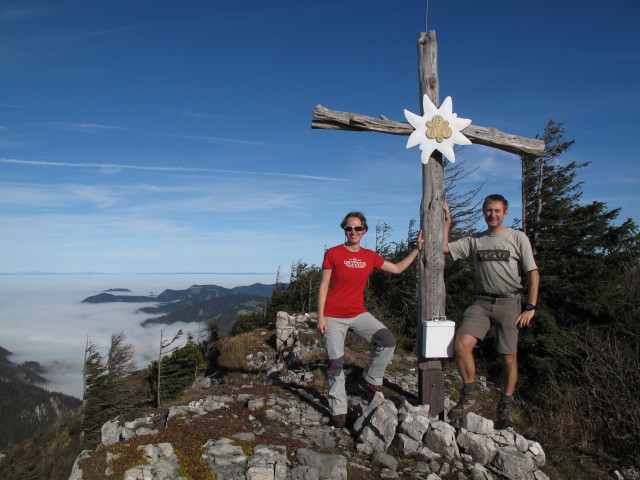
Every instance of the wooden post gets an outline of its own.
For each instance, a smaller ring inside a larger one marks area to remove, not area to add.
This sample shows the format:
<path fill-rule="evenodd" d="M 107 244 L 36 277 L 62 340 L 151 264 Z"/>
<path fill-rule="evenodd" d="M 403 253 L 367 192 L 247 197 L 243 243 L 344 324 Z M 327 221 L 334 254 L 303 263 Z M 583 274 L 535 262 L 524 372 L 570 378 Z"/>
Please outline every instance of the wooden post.
<path fill-rule="evenodd" d="M 428 359 L 423 356 L 424 327 L 423 321 L 445 316 L 444 256 L 443 251 L 444 221 L 444 171 L 442 154 L 436 149 L 427 164 L 422 166 L 422 198 L 420 210 L 420 223 L 425 241 L 419 264 L 418 311 L 418 399 L 420 403 L 430 405 L 430 415 L 441 415 L 444 411 L 444 382 L 443 361 L 439 359 Z M 437 68 L 437 43 L 435 31 L 421 32 L 418 38 L 418 54 L 421 114 L 425 115 L 422 109 L 422 98 L 425 93 L 435 105 L 439 107 L 439 84 Z"/>

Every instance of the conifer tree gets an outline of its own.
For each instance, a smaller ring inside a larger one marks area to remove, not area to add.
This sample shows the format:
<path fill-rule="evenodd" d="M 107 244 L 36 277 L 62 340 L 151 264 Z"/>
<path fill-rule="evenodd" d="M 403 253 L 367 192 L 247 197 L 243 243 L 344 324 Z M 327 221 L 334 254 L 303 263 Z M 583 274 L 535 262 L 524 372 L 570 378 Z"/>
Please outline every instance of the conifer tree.
<path fill-rule="evenodd" d="M 112 335 L 109 349 L 105 355 L 101 354 L 97 345 L 88 340 L 85 350 L 85 360 L 83 370 L 83 381 L 84 387 L 83 396 L 84 406 L 82 423 L 83 443 L 87 446 L 95 445 L 99 439 L 101 426 L 122 412 L 149 400 L 142 389 L 143 383 L 137 382 L 133 375 L 135 369 L 133 345 L 126 343 L 126 337 L 122 331 Z"/>
<path fill-rule="evenodd" d="M 113 416 L 115 412 L 113 408 L 113 397 L 108 387 L 109 383 L 108 378 L 108 371 L 103 357 L 100 353 L 97 345 L 87 340 L 87 345 L 85 349 L 85 361 L 83 370 L 84 388 L 83 396 L 84 406 L 82 422 L 82 428 L 83 438 L 82 442 L 84 447 L 93 447 L 99 440 L 101 426 Z"/>
<path fill-rule="evenodd" d="M 523 181 L 526 232 L 532 243 L 541 275 L 541 302 L 563 325 L 598 324 L 610 324 L 613 319 L 629 318 L 624 309 L 625 297 L 620 287 L 636 268 L 640 257 L 640 237 L 637 226 L 631 218 L 618 222 L 620 208 L 609 210 L 604 202 L 595 201 L 585 205 L 581 204 L 582 182 L 577 180 L 578 172 L 589 163 L 563 162 L 560 158 L 574 143 L 564 139 L 564 125 L 550 121 L 545 129 L 543 137 L 547 146 L 544 155 L 538 159 L 527 159 Z"/>
<path fill-rule="evenodd" d="M 135 406 L 145 401 L 145 392 L 141 390 L 142 384 L 137 382 L 133 374 L 136 368 L 134 357 L 135 353 L 133 344 L 126 343 L 126 335 L 122 332 L 112 334 L 110 347 L 106 358 L 108 387 L 114 396 L 114 408 L 119 412 Z"/>
<path fill-rule="evenodd" d="M 537 313 L 532 326 L 521 333 L 521 366 L 520 393 L 544 411 L 544 415 L 556 414 L 563 418 L 567 429 L 579 433 L 578 441 L 585 445 L 595 442 L 595 448 L 636 461 L 638 457 L 637 448 L 631 447 L 627 439 L 640 436 L 640 401 L 636 393 L 640 387 L 640 371 L 628 366 L 637 364 L 640 347 L 640 310 L 628 286 L 640 263 L 640 234 L 633 219 L 619 220 L 620 208 L 609 210 L 604 202 L 596 201 L 582 205 L 582 182 L 578 181 L 578 172 L 589 163 L 565 162 L 560 158 L 574 143 L 564 139 L 564 126 L 551 120 L 544 131 L 545 153 L 540 159 L 523 159 L 523 224 L 535 250 L 536 259 L 541 275 L 541 282 Z"/>
<path fill-rule="evenodd" d="M 288 285 L 278 284 L 269 301 L 266 310 L 265 325 L 274 322 L 278 311 L 286 311 L 290 313 L 305 313 L 317 310 L 317 290 L 320 282 L 321 268 L 314 265 L 309 265 L 300 260 L 293 264 L 291 268 L 290 281 Z"/>
<path fill-rule="evenodd" d="M 197 343 L 190 332 L 187 333 L 187 340 L 185 344 L 171 347 L 184 333 L 180 329 L 171 340 L 164 339 L 164 328 L 161 334 L 158 360 L 150 363 L 147 373 L 147 380 L 155 392 L 156 403 L 158 407 L 164 402 L 175 399 L 191 386 L 204 367 L 204 343 Z M 218 326 L 212 323 L 209 326 L 209 342 L 213 343 L 219 337 Z M 210 356 L 215 355 L 216 351 L 209 351 Z"/>

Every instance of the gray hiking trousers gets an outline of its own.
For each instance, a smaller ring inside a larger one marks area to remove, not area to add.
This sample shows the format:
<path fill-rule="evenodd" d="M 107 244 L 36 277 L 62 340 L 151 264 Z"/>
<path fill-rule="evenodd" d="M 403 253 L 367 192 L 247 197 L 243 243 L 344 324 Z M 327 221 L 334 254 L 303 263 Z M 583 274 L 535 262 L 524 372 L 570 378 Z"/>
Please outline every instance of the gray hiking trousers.
<path fill-rule="evenodd" d="M 340 318 L 326 317 L 327 331 L 324 335 L 324 345 L 328 353 L 329 365 L 327 370 L 328 382 L 328 402 L 333 415 L 346 414 L 348 408 L 343 367 L 344 361 L 344 346 L 346 334 L 349 329 L 368 342 L 374 344 L 376 348 L 368 364 L 363 371 L 363 376 L 366 381 L 374 385 L 382 385 L 386 367 L 392 359 L 395 350 L 396 340 L 392 333 L 370 313 L 366 312 L 352 318 Z"/>

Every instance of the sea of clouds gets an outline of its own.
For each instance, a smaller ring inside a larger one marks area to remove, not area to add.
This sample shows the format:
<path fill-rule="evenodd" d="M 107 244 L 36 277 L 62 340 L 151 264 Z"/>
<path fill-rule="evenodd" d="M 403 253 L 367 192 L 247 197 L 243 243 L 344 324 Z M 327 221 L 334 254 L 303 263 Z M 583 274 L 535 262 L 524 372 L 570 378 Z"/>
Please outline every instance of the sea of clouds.
<path fill-rule="evenodd" d="M 141 307 L 155 305 L 154 303 L 103 303 L 99 304 L 81 303 L 86 298 L 112 288 L 125 288 L 132 291 L 121 294 L 132 295 L 157 295 L 166 289 L 185 289 L 192 285 L 217 285 L 229 288 L 257 283 L 275 284 L 275 274 L 138 274 L 85 274 L 81 275 L 0 275 L 0 345 L 14 354 L 8 358 L 13 362 L 38 361 L 47 371 L 45 375 L 49 383 L 41 386 L 49 390 L 61 392 L 81 398 L 82 394 L 82 369 L 87 339 L 107 350 L 112 333 L 124 332 L 128 343 L 134 344 L 137 367 L 142 369 L 158 356 L 161 326 L 143 327 L 139 323 L 154 316 L 137 312 Z M 169 326 L 164 333 L 165 338 L 173 335 L 181 328 L 198 336 L 198 325 L 179 323 Z"/>

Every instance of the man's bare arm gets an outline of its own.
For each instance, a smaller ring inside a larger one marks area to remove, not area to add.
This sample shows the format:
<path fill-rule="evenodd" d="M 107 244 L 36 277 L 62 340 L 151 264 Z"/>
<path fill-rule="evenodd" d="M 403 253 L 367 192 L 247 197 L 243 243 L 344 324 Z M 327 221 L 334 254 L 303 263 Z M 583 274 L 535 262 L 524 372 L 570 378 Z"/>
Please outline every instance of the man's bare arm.
<path fill-rule="evenodd" d="M 449 208 L 446 202 L 443 207 L 445 212 L 444 235 L 443 250 L 445 254 L 449 254 L 449 249 L 448 245 L 449 241 L 449 235 L 451 224 L 451 216 Z"/>

